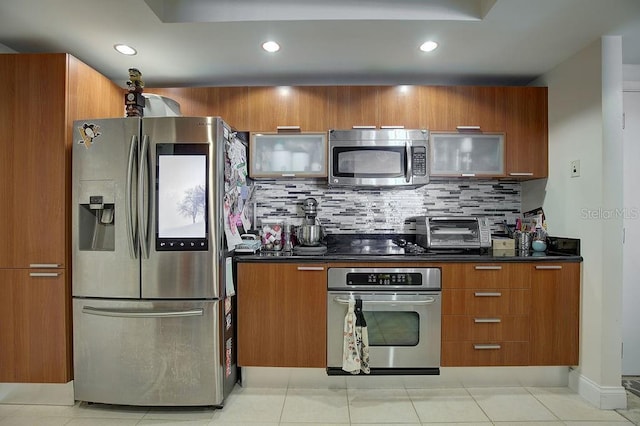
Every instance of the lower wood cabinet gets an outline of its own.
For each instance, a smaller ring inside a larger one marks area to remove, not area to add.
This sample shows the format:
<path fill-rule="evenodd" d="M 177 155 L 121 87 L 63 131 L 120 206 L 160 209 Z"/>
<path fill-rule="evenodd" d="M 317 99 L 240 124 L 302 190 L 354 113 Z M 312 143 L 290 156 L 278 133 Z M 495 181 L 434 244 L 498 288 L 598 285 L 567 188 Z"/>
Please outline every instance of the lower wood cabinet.
<path fill-rule="evenodd" d="M 442 271 L 442 336 L 441 363 L 442 367 L 465 366 L 547 366 L 578 365 L 579 358 L 580 263 L 522 262 L 506 262 L 490 264 L 456 263 L 438 264 Z M 326 367 L 327 264 L 273 263 L 238 263 L 238 362 L 240 366 L 296 367 Z"/>
<path fill-rule="evenodd" d="M 531 311 L 531 333 L 530 337 L 531 347 L 530 365 L 578 365 L 579 361 L 580 276 L 580 263 L 560 263 L 558 264 L 527 264 L 531 277 L 532 290 Z"/>
<path fill-rule="evenodd" d="M 501 341 L 498 343 L 477 343 L 469 341 L 461 342 L 443 342 L 441 358 L 446 359 L 446 364 L 443 360 L 442 366 L 524 366 L 528 364 L 529 356 L 529 342 L 505 342 Z"/>
<path fill-rule="evenodd" d="M 326 367 L 326 322 L 327 276 L 326 267 L 322 264 L 258 263 L 239 263 L 237 268 L 238 346 L 238 365 L 244 366 L 287 367 Z"/>
<path fill-rule="evenodd" d="M 578 365 L 579 356 L 580 263 L 523 262 L 519 263 L 487 264 L 449 264 L 443 267 L 442 324 L 442 341 L 441 362 L 442 366 Z"/>
<path fill-rule="evenodd" d="M 67 308 L 71 298 L 66 289 L 64 270 L 0 269 L 0 383 L 67 383 L 71 376 L 70 330 L 71 326 L 70 310 Z"/>

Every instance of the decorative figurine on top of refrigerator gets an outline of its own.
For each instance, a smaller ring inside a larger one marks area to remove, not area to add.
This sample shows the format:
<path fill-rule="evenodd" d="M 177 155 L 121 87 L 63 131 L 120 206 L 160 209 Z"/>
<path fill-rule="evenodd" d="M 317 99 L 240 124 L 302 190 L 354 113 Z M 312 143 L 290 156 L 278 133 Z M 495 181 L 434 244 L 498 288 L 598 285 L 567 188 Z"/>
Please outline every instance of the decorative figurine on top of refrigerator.
<path fill-rule="evenodd" d="M 129 74 L 129 80 L 127 81 L 128 91 L 125 95 L 126 117 L 143 117 L 144 113 L 145 100 L 142 94 L 144 86 L 144 82 L 141 78 L 142 74 L 137 68 L 129 68 L 128 72 Z"/>

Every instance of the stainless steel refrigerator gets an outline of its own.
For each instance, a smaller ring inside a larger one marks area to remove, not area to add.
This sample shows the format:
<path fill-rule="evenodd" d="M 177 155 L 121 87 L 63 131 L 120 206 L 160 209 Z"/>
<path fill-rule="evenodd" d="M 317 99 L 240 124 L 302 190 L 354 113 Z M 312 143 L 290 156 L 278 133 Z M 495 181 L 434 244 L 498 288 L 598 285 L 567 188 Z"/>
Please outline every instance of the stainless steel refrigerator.
<path fill-rule="evenodd" d="M 218 117 L 165 117 L 161 118 L 131 118 L 78 121 L 74 123 L 72 211 L 74 392 L 76 400 L 103 403 L 151 406 L 220 406 L 236 381 L 234 322 L 234 301 L 225 284 L 231 270 L 224 232 L 224 204 L 236 189 L 225 180 L 225 164 L 229 167 L 227 151 L 231 143 L 237 143 L 231 128 Z"/>

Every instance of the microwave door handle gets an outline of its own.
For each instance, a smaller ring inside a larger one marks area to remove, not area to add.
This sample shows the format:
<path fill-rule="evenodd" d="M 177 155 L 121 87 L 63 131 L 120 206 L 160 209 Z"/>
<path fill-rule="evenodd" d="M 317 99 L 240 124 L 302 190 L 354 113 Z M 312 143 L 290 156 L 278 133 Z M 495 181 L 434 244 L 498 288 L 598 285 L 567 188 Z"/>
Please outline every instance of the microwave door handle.
<path fill-rule="evenodd" d="M 405 160 L 406 168 L 405 177 L 406 183 L 410 183 L 411 182 L 412 172 L 412 168 L 411 147 L 411 143 L 406 141 L 405 146 L 406 162 Z"/>

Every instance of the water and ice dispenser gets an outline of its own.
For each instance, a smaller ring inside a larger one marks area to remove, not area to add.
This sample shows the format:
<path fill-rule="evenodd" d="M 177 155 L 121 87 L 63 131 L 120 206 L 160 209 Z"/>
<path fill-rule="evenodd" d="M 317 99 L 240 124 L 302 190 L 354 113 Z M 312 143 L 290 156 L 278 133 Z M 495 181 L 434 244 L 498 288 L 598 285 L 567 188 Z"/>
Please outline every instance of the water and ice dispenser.
<path fill-rule="evenodd" d="M 94 191 L 98 188 L 92 188 L 94 192 L 87 192 L 83 191 L 79 198 L 78 212 L 79 224 L 78 244 L 80 250 L 89 251 L 115 251 L 115 224 L 116 208 L 114 191 Z"/>

